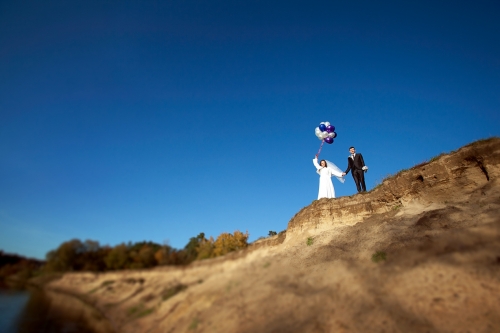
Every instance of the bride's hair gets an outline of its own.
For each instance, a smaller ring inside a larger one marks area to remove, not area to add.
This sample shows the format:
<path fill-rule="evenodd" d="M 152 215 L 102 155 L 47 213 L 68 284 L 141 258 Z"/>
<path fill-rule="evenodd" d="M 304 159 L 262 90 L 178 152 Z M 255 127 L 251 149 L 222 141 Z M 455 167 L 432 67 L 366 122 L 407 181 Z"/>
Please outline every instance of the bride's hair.
<path fill-rule="evenodd" d="M 320 166 L 322 166 L 322 162 L 325 162 L 325 167 L 327 167 L 328 166 L 326 160 L 324 160 L 324 159 L 320 161 Z"/>

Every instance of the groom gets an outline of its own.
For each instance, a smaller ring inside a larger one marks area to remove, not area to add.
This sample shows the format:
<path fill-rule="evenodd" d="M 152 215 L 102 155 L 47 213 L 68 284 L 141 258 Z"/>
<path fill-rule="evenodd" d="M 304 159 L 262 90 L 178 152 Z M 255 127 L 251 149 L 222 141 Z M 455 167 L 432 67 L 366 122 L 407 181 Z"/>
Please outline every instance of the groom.
<path fill-rule="evenodd" d="M 344 177 L 352 169 L 352 175 L 354 180 L 356 184 L 357 190 L 359 192 L 366 192 L 366 187 L 364 177 L 364 173 L 367 168 L 365 165 L 362 155 L 360 153 L 356 153 L 354 146 L 349 148 L 350 155 L 348 158 L 348 166 L 347 170 L 343 174 Z"/>

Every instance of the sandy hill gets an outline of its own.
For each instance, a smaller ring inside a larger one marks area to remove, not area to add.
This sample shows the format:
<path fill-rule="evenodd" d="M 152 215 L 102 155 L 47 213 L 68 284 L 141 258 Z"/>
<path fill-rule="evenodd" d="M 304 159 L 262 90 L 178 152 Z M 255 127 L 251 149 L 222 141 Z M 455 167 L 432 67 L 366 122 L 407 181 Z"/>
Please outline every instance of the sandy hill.
<path fill-rule="evenodd" d="M 278 235 L 257 242 L 244 251 L 219 258 L 197 262 L 185 268 L 165 267 L 142 271 L 127 271 L 100 274 L 82 273 L 67 274 L 45 287 L 52 300 L 52 310 L 73 311 L 88 318 L 98 332 L 243 332 L 500 332 L 500 137 L 474 143 L 393 176 L 368 193 L 334 199 L 321 199 L 304 208 L 291 219 L 286 230 Z"/>

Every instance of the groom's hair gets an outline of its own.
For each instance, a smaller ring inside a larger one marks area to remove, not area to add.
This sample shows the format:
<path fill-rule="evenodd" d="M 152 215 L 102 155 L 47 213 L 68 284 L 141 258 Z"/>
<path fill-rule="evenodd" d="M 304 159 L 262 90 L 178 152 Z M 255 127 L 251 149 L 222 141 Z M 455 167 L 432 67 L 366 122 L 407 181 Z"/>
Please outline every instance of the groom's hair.
<path fill-rule="evenodd" d="M 352 146 L 348 149 L 350 150 L 351 149 L 356 149 L 354 148 L 356 147 Z"/>

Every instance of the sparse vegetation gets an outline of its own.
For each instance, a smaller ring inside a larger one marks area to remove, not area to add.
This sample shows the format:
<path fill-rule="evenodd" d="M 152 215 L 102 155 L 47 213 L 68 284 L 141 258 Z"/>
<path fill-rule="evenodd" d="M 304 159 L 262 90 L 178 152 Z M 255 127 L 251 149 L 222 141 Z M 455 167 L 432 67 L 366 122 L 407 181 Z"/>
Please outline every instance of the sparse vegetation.
<path fill-rule="evenodd" d="M 140 318 L 150 314 L 155 310 L 152 308 L 145 308 L 144 304 L 140 304 L 132 307 L 127 310 L 127 315 L 135 319 L 136 318 Z"/>
<path fill-rule="evenodd" d="M 182 284 L 178 284 L 171 288 L 165 290 L 162 294 L 162 300 L 165 301 L 179 293 L 184 290 L 187 289 L 187 286 Z"/>
<path fill-rule="evenodd" d="M 392 210 L 394 210 L 395 211 L 400 209 L 400 208 L 403 206 L 399 204 L 394 206 L 393 205 Z"/>
<path fill-rule="evenodd" d="M 386 253 L 382 251 L 377 251 L 372 255 L 371 260 L 376 263 L 387 260 L 386 259 Z"/>
<path fill-rule="evenodd" d="M 498 138 L 500 137 L 494 136 L 493 137 L 482 139 L 480 139 L 466 146 L 472 145 L 476 145 L 485 143 L 493 140 Z"/>
<path fill-rule="evenodd" d="M 237 281 L 229 281 L 229 282 L 226 287 L 226 292 L 230 292 L 233 288 L 233 287 L 237 287 L 239 284 L 239 282 Z"/>
<path fill-rule="evenodd" d="M 306 242 L 307 246 L 309 246 L 313 245 L 314 241 L 314 238 L 312 237 L 308 237 Z"/>
<path fill-rule="evenodd" d="M 89 291 L 88 290 L 88 294 L 92 294 L 96 292 L 98 290 L 99 290 L 100 287 L 96 287 L 94 288 Z"/>
<path fill-rule="evenodd" d="M 155 310 L 152 308 L 147 308 L 149 309 L 144 309 L 144 310 L 138 313 L 136 317 L 138 318 L 143 317 L 152 313 Z"/>
<path fill-rule="evenodd" d="M 268 233 L 269 236 L 273 236 L 277 235 L 277 232 L 273 231 L 269 231 L 269 235 Z"/>
<path fill-rule="evenodd" d="M 410 169 L 412 169 L 416 168 L 421 167 L 428 164 L 429 162 L 425 160 L 425 161 L 419 163 L 415 165 L 411 168 Z M 405 169 L 408 170 L 409 170 L 409 169 Z"/>
<path fill-rule="evenodd" d="M 430 163 L 435 161 L 441 157 L 445 155 L 445 153 L 441 153 L 441 154 L 435 156 L 430 159 L 429 162 Z"/>
<path fill-rule="evenodd" d="M 396 176 L 392 174 L 387 174 L 387 175 L 383 177 L 377 181 L 376 180 L 376 184 L 374 188 L 373 189 L 377 188 L 378 187 L 386 180 L 390 178 Z"/>
<path fill-rule="evenodd" d="M 194 318 L 189 327 L 189 330 L 194 330 L 198 327 L 199 323 L 199 322 L 198 318 Z"/>
<path fill-rule="evenodd" d="M 115 281 L 113 280 L 108 280 L 104 281 L 101 285 L 103 287 L 108 286 L 115 283 Z"/>
<path fill-rule="evenodd" d="M 127 314 L 130 316 L 131 316 L 138 312 L 139 310 L 139 306 L 134 306 L 132 307 L 127 310 Z"/>

